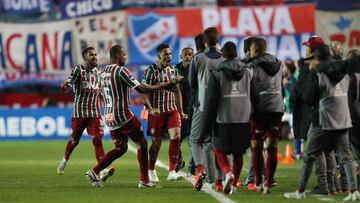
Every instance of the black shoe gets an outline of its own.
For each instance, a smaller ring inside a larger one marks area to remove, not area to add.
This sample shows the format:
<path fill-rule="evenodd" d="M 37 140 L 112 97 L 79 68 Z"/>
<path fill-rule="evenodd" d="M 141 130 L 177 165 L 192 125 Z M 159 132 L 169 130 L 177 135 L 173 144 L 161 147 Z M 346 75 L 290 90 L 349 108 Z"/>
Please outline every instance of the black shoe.
<path fill-rule="evenodd" d="M 315 195 L 329 195 L 329 191 L 328 189 L 317 186 L 313 187 L 315 188 L 310 192 L 310 194 Z"/>
<path fill-rule="evenodd" d="M 182 160 L 177 162 L 175 171 L 177 172 L 182 169 L 183 169 L 185 165 L 185 161 Z"/>
<path fill-rule="evenodd" d="M 195 164 L 191 163 L 189 163 L 188 170 L 190 175 L 195 175 L 196 173 L 196 168 Z"/>

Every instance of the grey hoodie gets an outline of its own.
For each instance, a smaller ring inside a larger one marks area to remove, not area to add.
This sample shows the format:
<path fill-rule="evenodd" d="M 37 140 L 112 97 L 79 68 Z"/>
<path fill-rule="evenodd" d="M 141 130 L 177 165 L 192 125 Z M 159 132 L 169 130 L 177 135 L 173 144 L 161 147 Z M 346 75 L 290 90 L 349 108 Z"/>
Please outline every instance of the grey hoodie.
<path fill-rule="evenodd" d="M 253 102 L 254 114 L 273 113 L 284 113 L 285 107 L 283 97 L 283 91 L 282 82 L 283 74 L 281 68 L 281 61 L 269 54 L 264 54 L 254 58 L 248 65 L 253 69 L 254 73 L 253 80 L 254 100 Z"/>
<path fill-rule="evenodd" d="M 202 128 L 201 132 L 205 134 L 211 132 L 212 126 L 215 122 L 221 124 L 249 123 L 250 116 L 252 111 L 250 98 L 251 90 L 250 86 L 253 75 L 253 71 L 246 67 L 248 66 L 236 58 L 231 60 L 227 60 L 219 64 L 219 66 L 211 73 L 207 88 L 203 116 Z"/>

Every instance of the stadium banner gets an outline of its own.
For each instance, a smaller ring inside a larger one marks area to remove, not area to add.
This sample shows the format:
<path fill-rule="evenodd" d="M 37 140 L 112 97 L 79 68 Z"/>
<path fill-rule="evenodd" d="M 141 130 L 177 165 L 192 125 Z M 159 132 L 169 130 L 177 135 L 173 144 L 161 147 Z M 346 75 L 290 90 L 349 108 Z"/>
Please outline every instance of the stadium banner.
<path fill-rule="evenodd" d="M 52 0 L 30 0 L 32 1 L 26 0 L 27 1 L 21 0 L 0 0 L 0 11 L 6 13 L 10 13 L 35 14 L 40 14 L 49 12 L 53 9 L 54 5 L 54 1 Z"/>
<path fill-rule="evenodd" d="M 317 10 L 332 11 L 341 12 L 348 11 L 352 11 L 359 10 L 360 8 L 359 0 L 347 0 L 339 2 L 339 0 L 316 0 L 316 8 Z"/>
<path fill-rule="evenodd" d="M 71 21 L 60 21 L 58 22 L 27 24 L 22 24 L 0 23 L 1 30 L 0 33 L 0 72 L 14 72 L 37 73 L 64 73 L 65 71 L 70 72 L 72 67 L 75 65 L 74 54 L 75 54 L 74 49 L 72 25 Z"/>
<path fill-rule="evenodd" d="M 109 51 L 112 46 L 116 44 L 120 44 L 127 48 L 127 39 L 125 21 L 125 12 L 121 11 L 116 11 L 114 12 L 109 12 L 105 14 L 95 15 L 84 17 L 77 18 L 73 20 L 74 26 L 74 36 L 76 44 L 77 56 L 81 56 L 82 50 L 90 46 L 95 48 L 97 52 L 98 60 L 98 64 L 109 64 Z"/>
<path fill-rule="evenodd" d="M 320 36 L 327 42 L 333 41 L 337 41 L 341 42 L 344 46 L 345 54 L 349 49 L 354 48 L 360 49 L 360 24 L 359 11 L 336 12 L 326 11 L 317 10 L 316 15 L 317 24 L 316 27 L 316 33 Z"/>
<path fill-rule="evenodd" d="M 120 7 L 123 8 L 149 8 L 168 7 L 173 7 L 180 6 L 178 0 L 160 0 L 162 1 L 156 0 L 120 0 Z"/>
<path fill-rule="evenodd" d="M 89 15 L 98 14 L 115 10 L 120 9 L 120 1 L 118 0 L 62 0 L 60 1 L 60 5 L 61 15 L 62 19 L 65 19 Z"/>
<path fill-rule="evenodd" d="M 71 126 L 71 118 L 72 108 L 40 108 L 38 109 L 24 108 L 22 109 L 0 109 L 0 141 L 11 140 L 17 140 L 21 141 L 28 140 L 60 140 L 69 139 L 72 131 Z M 135 115 L 140 119 L 141 106 L 135 106 L 131 108 Z M 104 129 L 105 134 L 103 139 L 110 139 L 109 129 L 108 129 L 105 124 Z M 145 132 L 146 132 L 146 121 L 140 120 Z M 85 129 L 82 139 L 86 139 L 89 138 Z"/>
<path fill-rule="evenodd" d="M 315 32 L 315 8 L 314 4 L 303 4 L 299 5 L 285 5 L 261 7 L 217 7 L 182 9 L 155 9 L 150 11 L 145 9 L 126 9 L 128 32 L 129 63 L 134 64 L 150 64 L 157 60 L 156 46 L 162 43 L 168 43 L 173 51 L 173 63 L 179 62 L 180 49 L 188 46 L 195 47 L 194 42 L 194 37 L 208 27 L 213 26 L 218 28 L 220 35 L 220 46 L 227 41 L 233 41 L 238 45 L 239 53 L 242 54 L 243 42 L 244 37 L 253 36 L 263 36 L 267 39 L 268 45 L 268 52 L 274 54 L 281 60 L 296 59 L 305 54 L 304 48 L 301 43 L 307 40 L 309 36 Z"/>

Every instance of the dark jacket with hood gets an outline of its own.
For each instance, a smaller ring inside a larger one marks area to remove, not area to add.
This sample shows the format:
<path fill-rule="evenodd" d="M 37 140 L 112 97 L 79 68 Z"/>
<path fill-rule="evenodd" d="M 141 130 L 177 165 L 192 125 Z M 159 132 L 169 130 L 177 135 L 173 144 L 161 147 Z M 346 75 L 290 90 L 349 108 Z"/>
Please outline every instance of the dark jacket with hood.
<path fill-rule="evenodd" d="M 213 129 L 214 135 L 213 141 L 215 148 L 219 148 L 227 152 L 242 151 L 246 150 L 249 146 L 250 142 L 249 129 L 249 123 L 251 112 L 251 100 L 250 96 L 251 92 L 251 82 L 253 75 L 253 71 L 246 67 L 248 66 L 235 58 L 222 62 L 210 75 L 206 95 L 203 115 L 203 119 L 201 127 L 201 134 L 205 135 L 211 133 Z"/>
<path fill-rule="evenodd" d="M 298 139 L 302 139 L 306 140 L 311 121 L 310 120 L 311 111 L 311 107 L 304 102 L 303 93 L 305 89 L 305 85 L 308 77 L 310 73 L 308 64 L 306 64 L 304 59 L 300 59 L 298 62 L 299 68 L 299 77 L 294 89 L 291 93 L 290 98 L 290 103 L 292 103 L 293 109 L 293 125 L 294 137 Z"/>
<path fill-rule="evenodd" d="M 348 102 L 348 94 L 350 82 L 349 69 L 347 66 L 343 65 L 344 61 L 322 61 L 316 71 L 311 72 L 307 81 L 305 90 L 303 94 L 306 104 L 312 107 L 311 121 L 313 125 L 320 126 L 325 130 L 334 130 L 347 129 L 351 127 L 351 120 Z"/>
<path fill-rule="evenodd" d="M 284 97 L 284 91 L 282 83 L 283 75 L 281 61 L 269 54 L 263 54 L 253 58 L 253 59 L 248 65 L 253 68 L 254 74 L 252 83 L 254 91 L 253 104 L 254 116 L 264 114 L 277 114 L 281 115 L 285 112 Z"/>

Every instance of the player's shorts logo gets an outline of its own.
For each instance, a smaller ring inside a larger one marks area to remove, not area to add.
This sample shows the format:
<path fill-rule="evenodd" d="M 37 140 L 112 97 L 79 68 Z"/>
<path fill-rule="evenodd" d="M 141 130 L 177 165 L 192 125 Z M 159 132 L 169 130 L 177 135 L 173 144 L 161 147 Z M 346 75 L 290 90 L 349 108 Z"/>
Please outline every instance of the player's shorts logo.
<path fill-rule="evenodd" d="M 161 43 L 165 43 L 170 45 L 170 47 L 174 47 L 176 41 L 177 33 L 177 23 L 175 15 L 160 15 L 153 13 L 148 13 L 144 15 L 128 15 L 128 21 L 129 29 L 131 38 L 137 49 L 147 60 L 152 61 L 157 61 L 156 47 Z"/>

